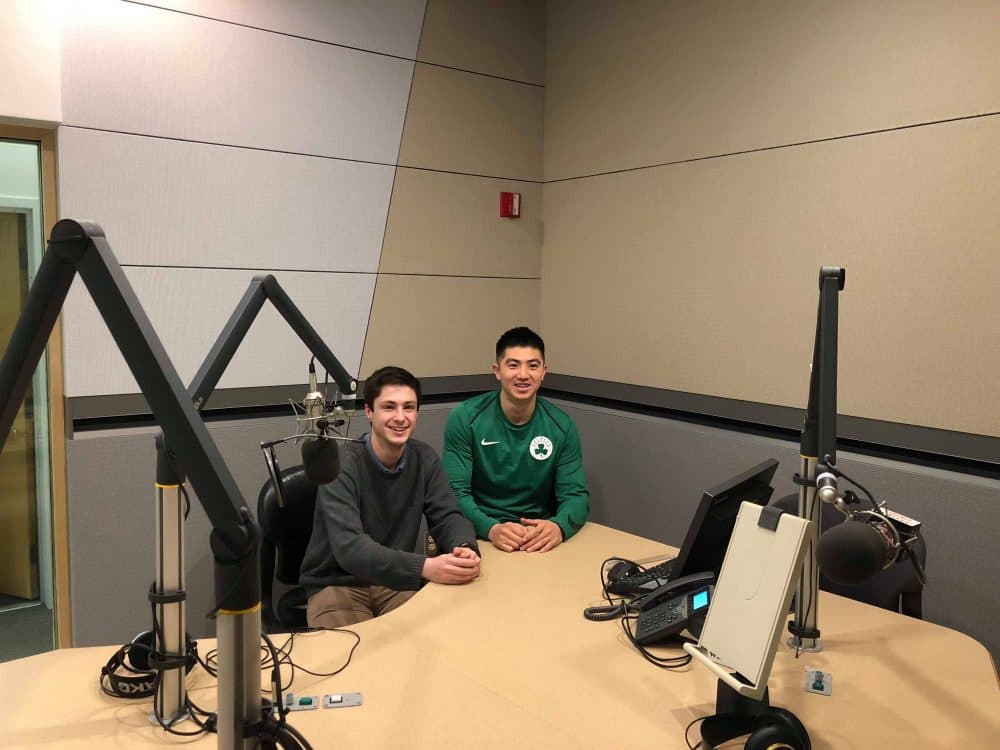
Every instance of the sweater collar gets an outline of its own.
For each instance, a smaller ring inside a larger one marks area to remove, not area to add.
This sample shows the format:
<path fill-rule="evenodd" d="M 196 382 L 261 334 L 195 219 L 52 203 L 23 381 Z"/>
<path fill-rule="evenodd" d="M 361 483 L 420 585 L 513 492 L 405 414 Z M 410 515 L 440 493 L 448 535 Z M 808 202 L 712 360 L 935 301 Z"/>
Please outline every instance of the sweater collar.
<path fill-rule="evenodd" d="M 403 452 L 395 468 L 391 468 L 384 465 L 376 455 L 371 444 L 370 433 L 365 433 L 361 439 L 364 444 L 369 455 L 379 468 L 387 474 L 397 474 L 402 472 L 406 465 L 408 457 L 409 447 L 408 443 L 404 447 Z"/>

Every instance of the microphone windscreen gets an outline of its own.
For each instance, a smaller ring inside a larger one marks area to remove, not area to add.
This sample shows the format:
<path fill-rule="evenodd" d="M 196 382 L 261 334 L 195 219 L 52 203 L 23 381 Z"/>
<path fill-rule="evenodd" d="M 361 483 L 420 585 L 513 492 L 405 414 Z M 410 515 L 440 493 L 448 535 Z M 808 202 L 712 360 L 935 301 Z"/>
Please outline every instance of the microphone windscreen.
<path fill-rule="evenodd" d="M 885 538 L 875 529 L 865 522 L 849 519 L 822 532 L 817 545 L 817 560 L 821 572 L 830 580 L 841 585 L 855 585 L 861 583 L 882 570 L 888 554 Z"/>
<path fill-rule="evenodd" d="M 307 478 L 310 482 L 319 485 L 330 483 L 336 478 L 340 470 L 339 450 L 335 440 L 318 438 L 308 438 L 302 441 L 301 447 L 303 467 Z"/>

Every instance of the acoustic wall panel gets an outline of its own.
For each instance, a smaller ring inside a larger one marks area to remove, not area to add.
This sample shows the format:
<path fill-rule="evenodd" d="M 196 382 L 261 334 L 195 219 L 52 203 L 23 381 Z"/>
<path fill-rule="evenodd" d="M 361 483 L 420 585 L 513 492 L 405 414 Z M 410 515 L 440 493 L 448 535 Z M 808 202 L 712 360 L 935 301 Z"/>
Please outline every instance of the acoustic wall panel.
<path fill-rule="evenodd" d="M 246 270 L 130 267 L 124 270 L 184 385 L 189 384 L 256 273 Z M 275 274 L 282 287 L 351 375 L 358 372 L 375 275 L 351 274 L 280 272 Z M 140 391 L 87 292 L 77 278 L 67 301 L 64 315 L 66 375 L 67 397 L 133 393 Z M 309 352 L 270 303 L 266 303 L 217 386 L 227 388 L 305 383 Z"/>
<path fill-rule="evenodd" d="M 416 64 L 399 157 L 399 165 L 497 177 L 536 181 L 541 179 L 543 104 L 543 88 L 535 86 L 423 64 Z"/>
<path fill-rule="evenodd" d="M 548 4 L 546 60 L 545 180 L 550 180 L 850 134 L 1000 110 L 1000 36 L 1000 4 L 988 2 L 943 3 L 896 0 L 875 3 L 857 0 L 843 2 L 764 0 L 750 2 L 666 0 L 582 3 L 554 0 Z"/>
<path fill-rule="evenodd" d="M 77 12 L 67 20 L 62 59 L 64 124 L 69 125 L 310 154 L 340 157 L 391 164 L 396 160 L 413 65 L 407 60 L 301 39 L 141 5 L 98 0 L 71 5 Z"/>
<path fill-rule="evenodd" d="M 14 0 L 3 5 L 3 43 L 0 47 L 0 122 L 27 123 L 55 123 L 62 119 L 60 87 L 60 35 L 58 23 L 59 5 L 58 0 Z"/>
<path fill-rule="evenodd" d="M 144 4 L 158 6 L 292 35 L 411 59 L 415 56 L 425 9 L 425 0 L 296 0 L 292 2 L 275 2 L 271 0 L 153 0 Z"/>
<path fill-rule="evenodd" d="M 537 183 L 502 180 L 426 170 L 399 168 L 396 173 L 391 206 L 382 249 L 380 268 L 381 273 L 467 276 L 537 278 L 540 272 L 540 254 L 542 235 L 542 188 Z M 519 219 L 499 218 L 499 195 L 501 191 L 521 192 L 522 215 Z"/>
<path fill-rule="evenodd" d="M 65 127 L 59 130 L 61 215 L 98 220 L 122 264 L 370 272 L 377 270 L 394 170 L 389 166 Z"/>
<path fill-rule="evenodd" d="M 821 264 L 847 267 L 847 287 L 840 300 L 839 411 L 855 416 L 991 436 L 1000 436 L 1000 396 L 991 381 L 1000 364 L 1000 350 L 986 342 L 1000 325 L 1000 310 L 992 286 L 1000 224 L 994 197 L 1000 178 L 1000 160 L 993 145 L 1000 139 L 1000 118 L 985 118 L 732 157 L 549 184 L 544 189 L 545 242 L 542 266 L 542 323 L 560 373 L 787 406 L 803 406 L 806 400 Z"/>
<path fill-rule="evenodd" d="M 403 366 L 419 377 L 475 374 L 488 373 L 495 356 L 495 343 L 501 332 L 518 325 L 538 326 L 539 281 L 535 280 L 379 275 L 361 369 L 361 376 L 365 377 L 378 367 L 391 364 Z"/>
<path fill-rule="evenodd" d="M 543 84 L 545 77 L 545 21 L 546 3 L 535 0 L 510 0 L 500 3 L 483 0 L 428 0 L 417 60 L 421 61 L 530 83 Z"/>

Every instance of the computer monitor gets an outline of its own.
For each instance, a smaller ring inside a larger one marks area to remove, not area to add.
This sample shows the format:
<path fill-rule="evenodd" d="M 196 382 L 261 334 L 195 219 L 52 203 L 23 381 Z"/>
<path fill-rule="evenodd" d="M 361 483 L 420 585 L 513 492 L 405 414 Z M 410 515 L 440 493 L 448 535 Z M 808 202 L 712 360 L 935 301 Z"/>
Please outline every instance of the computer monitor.
<path fill-rule="evenodd" d="M 708 490 L 703 494 L 673 566 L 672 579 L 676 579 L 690 574 L 711 571 L 718 577 L 734 528 L 741 502 L 748 501 L 762 506 L 767 504 L 773 492 L 771 483 L 779 462 L 774 459 L 769 459 Z"/>

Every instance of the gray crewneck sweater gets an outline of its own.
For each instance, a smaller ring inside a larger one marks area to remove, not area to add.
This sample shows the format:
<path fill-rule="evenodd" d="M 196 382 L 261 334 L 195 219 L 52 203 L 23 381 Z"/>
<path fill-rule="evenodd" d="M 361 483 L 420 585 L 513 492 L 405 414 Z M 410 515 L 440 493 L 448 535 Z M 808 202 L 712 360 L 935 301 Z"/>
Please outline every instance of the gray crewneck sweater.
<path fill-rule="evenodd" d="M 303 560 L 299 581 L 311 595 L 325 586 L 375 584 L 398 590 L 420 589 L 425 555 L 417 552 L 422 517 L 426 517 L 429 531 L 442 551 L 449 552 L 456 546 L 469 545 L 478 552 L 473 526 L 461 513 L 437 455 L 426 443 L 411 439 L 408 444 L 405 464 L 399 472 L 389 472 L 375 460 L 366 446 L 359 443 L 345 443 L 341 449 L 341 472 L 332 483 L 319 487 L 312 535 Z"/>

